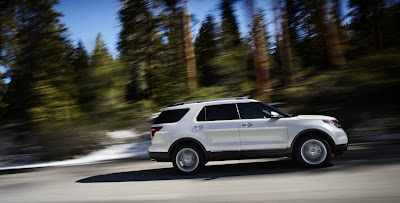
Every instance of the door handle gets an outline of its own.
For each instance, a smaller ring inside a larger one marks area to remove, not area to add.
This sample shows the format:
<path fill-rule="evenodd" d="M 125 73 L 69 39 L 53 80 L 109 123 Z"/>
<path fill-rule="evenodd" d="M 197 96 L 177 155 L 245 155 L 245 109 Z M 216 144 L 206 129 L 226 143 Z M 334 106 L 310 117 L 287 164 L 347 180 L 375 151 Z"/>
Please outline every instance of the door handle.
<path fill-rule="evenodd" d="M 245 123 L 243 124 L 242 125 L 242 126 L 249 127 L 253 126 L 255 124 L 249 123 Z"/>
<path fill-rule="evenodd" d="M 197 125 L 193 127 L 196 127 L 194 128 L 201 129 L 206 127 L 203 125 Z"/>

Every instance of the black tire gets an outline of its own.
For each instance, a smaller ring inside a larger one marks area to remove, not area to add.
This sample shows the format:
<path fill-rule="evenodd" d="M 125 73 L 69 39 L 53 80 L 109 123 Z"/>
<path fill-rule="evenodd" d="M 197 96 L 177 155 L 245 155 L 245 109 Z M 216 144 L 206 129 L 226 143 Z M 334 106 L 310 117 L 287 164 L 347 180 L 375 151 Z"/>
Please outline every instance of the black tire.
<path fill-rule="evenodd" d="M 295 145 L 294 152 L 293 156 L 296 161 L 302 165 L 309 168 L 316 168 L 325 167 L 329 162 L 332 154 L 330 145 L 325 139 L 320 136 L 316 135 L 309 135 L 301 138 Z"/>
<path fill-rule="evenodd" d="M 197 146 L 195 145 L 190 144 L 188 145 L 181 145 L 176 148 L 173 153 L 171 160 L 175 169 L 180 173 L 184 175 L 188 175 L 197 173 L 199 171 L 204 167 L 205 163 L 205 159 L 203 151 Z M 182 156 L 188 159 L 193 160 L 198 160 L 191 165 L 190 166 L 191 162 L 185 162 L 185 163 L 181 160 Z M 184 165 L 186 164 L 190 164 L 188 166 Z M 181 157 L 176 157 L 179 156 Z"/>

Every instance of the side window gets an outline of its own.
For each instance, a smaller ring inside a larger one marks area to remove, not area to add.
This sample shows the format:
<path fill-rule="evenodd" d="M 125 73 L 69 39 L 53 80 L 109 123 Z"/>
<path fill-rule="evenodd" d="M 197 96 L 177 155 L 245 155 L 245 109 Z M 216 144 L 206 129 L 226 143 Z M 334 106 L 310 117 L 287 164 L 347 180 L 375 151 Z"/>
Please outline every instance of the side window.
<path fill-rule="evenodd" d="M 235 104 L 224 104 L 222 105 L 218 105 L 206 106 L 206 120 L 209 121 L 226 120 L 230 120 L 239 119 L 239 117 L 236 106 Z"/>
<path fill-rule="evenodd" d="M 188 109 L 176 109 L 174 110 L 169 110 L 161 112 L 161 113 L 157 118 L 154 123 L 154 124 L 171 123 L 177 122 L 190 110 Z"/>
<path fill-rule="evenodd" d="M 250 103 L 238 103 L 238 108 L 240 113 L 241 119 L 253 119 L 266 118 L 270 118 L 271 116 L 271 111 L 269 107 L 261 103 L 257 102 L 252 102 Z"/>
<path fill-rule="evenodd" d="M 203 108 L 198 115 L 196 120 L 199 121 L 206 121 L 206 110 L 204 106 Z"/>

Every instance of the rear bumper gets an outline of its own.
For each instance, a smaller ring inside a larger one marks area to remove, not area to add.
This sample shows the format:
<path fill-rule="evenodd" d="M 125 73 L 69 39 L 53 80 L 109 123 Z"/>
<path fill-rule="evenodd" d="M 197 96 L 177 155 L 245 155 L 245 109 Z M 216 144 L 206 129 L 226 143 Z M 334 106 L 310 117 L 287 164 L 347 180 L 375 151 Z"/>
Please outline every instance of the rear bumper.
<path fill-rule="evenodd" d="M 152 160 L 156 160 L 158 162 L 169 162 L 170 160 L 168 152 L 152 152 L 148 151 L 149 156 Z"/>
<path fill-rule="evenodd" d="M 348 144 L 341 144 L 339 145 L 335 145 L 334 149 L 333 150 L 333 151 L 335 155 L 335 156 L 339 156 L 343 155 L 344 151 L 346 151 L 348 147 Z"/>

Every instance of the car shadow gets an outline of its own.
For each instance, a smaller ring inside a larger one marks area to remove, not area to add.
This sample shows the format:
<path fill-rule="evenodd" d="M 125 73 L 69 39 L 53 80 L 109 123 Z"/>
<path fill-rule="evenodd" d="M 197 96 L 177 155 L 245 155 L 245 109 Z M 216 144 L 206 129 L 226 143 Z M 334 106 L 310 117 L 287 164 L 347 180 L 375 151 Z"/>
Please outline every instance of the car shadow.
<path fill-rule="evenodd" d="M 225 177 L 230 177 L 268 174 L 291 173 L 296 172 L 318 170 L 323 170 L 321 169 L 306 169 L 300 166 L 290 159 L 281 159 L 283 160 L 261 162 L 241 163 L 234 163 L 222 165 L 214 165 L 206 166 L 203 170 L 196 174 L 188 176 L 177 173 L 173 168 L 163 168 L 144 170 L 113 173 L 93 176 L 76 181 L 78 183 L 89 183 L 112 182 L 152 181 L 161 180 L 169 180 L 192 179 L 202 179 L 203 181 L 207 181 Z M 334 166 L 331 164 L 326 167 Z"/>

